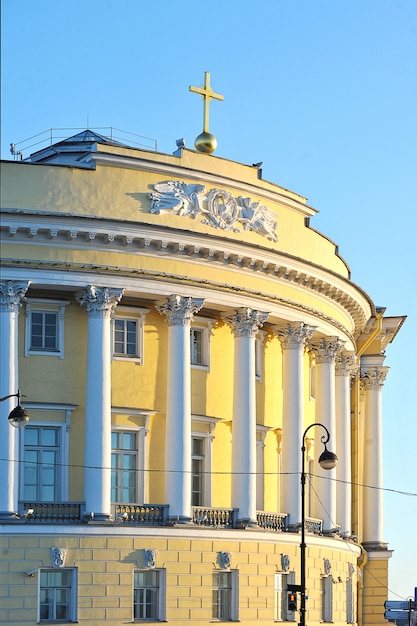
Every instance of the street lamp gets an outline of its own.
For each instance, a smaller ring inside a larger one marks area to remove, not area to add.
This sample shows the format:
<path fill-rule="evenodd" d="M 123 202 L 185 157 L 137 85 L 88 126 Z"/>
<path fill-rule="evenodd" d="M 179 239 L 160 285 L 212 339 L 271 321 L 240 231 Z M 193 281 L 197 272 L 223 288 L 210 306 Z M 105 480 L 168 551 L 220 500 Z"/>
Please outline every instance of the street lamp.
<path fill-rule="evenodd" d="M 13 427 L 17 428 L 21 428 L 25 427 L 28 423 L 30 418 L 29 414 L 20 404 L 20 398 L 25 397 L 19 390 L 14 394 L 10 394 L 4 397 L 0 398 L 0 402 L 4 401 L 12 397 L 17 397 L 17 405 L 10 413 L 8 417 L 9 422 Z"/>
<path fill-rule="evenodd" d="M 301 542 L 300 546 L 301 552 L 301 579 L 300 592 L 301 596 L 300 609 L 300 626 L 306 626 L 306 554 L 305 531 L 305 484 L 306 480 L 305 465 L 305 453 L 306 451 L 305 440 L 307 432 L 312 428 L 316 426 L 320 426 L 325 430 L 326 434 L 321 437 L 321 440 L 324 445 L 324 450 L 319 458 L 318 462 L 322 468 L 328 470 L 333 469 L 336 465 L 338 460 L 336 454 L 327 450 L 327 444 L 330 438 L 330 434 L 327 428 L 322 423 L 313 423 L 304 432 L 302 440 L 302 461 L 301 484 Z"/>

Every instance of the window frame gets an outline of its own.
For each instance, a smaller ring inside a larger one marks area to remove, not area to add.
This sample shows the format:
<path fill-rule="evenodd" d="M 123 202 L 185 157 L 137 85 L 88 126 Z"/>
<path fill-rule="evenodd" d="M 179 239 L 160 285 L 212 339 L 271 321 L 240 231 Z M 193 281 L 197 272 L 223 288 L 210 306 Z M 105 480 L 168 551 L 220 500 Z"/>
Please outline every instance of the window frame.
<path fill-rule="evenodd" d="M 31 355 L 54 356 L 64 360 L 64 320 L 66 307 L 70 305 L 70 301 L 66 300 L 35 298 L 26 298 L 25 346 L 24 356 L 27 357 Z M 56 328 L 56 334 L 57 346 L 55 350 L 37 349 L 32 347 L 32 315 L 34 312 L 47 313 L 54 313 L 56 316 L 57 327 Z"/>
<path fill-rule="evenodd" d="M 212 621 L 221 622 L 227 622 L 238 621 L 238 569 L 223 570 L 215 569 L 212 574 Z M 219 609 L 225 603 L 219 602 L 218 597 L 216 604 L 214 599 L 215 593 L 225 589 L 230 590 L 229 597 L 229 604 L 228 609 L 229 617 L 223 617 L 219 616 Z M 219 575 L 226 575 L 230 582 L 229 586 L 225 587 L 215 583 L 215 577 L 218 579 Z M 215 606 L 217 606 L 216 616 L 214 614 Z"/>
<path fill-rule="evenodd" d="M 356 624 L 357 620 L 356 595 L 356 591 L 354 582 L 351 576 L 346 580 L 346 624 Z"/>
<path fill-rule="evenodd" d="M 59 497 L 54 501 L 68 502 L 69 468 L 69 436 L 72 412 L 78 408 L 78 405 L 68 404 L 42 403 L 29 403 L 25 402 L 25 408 L 31 413 L 31 421 L 27 427 L 19 430 L 19 458 L 24 462 L 25 452 L 25 434 L 28 428 L 41 427 L 41 428 L 52 427 L 59 429 L 59 457 L 57 460 L 57 479 L 59 484 L 57 486 L 57 494 Z M 21 502 L 31 500 L 24 497 L 24 463 L 21 462 L 19 472 L 19 499 Z M 57 421 L 56 418 L 48 420 L 48 412 L 62 413 L 62 421 Z M 45 418 L 43 419 L 37 419 L 37 412 Z"/>
<path fill-rule="evenodd" d="M 195 316 L 190 326 L 190 364 L 193 369 L 210 372 L 210 338 L 212 333 L 212 329 L 216 320 L 209 318 Z M 193 362 L 193 345 L 192 338 L 194 330 L 201 332 L 201 362 Z"/>
<path fill-rule="evenodd" d="M 192 414 L 192 429 L 190 445 L 191 447 L 191 458 L 192 456 L 192 438 L 198 438 L 203 439 L 204 449 L 203 488 L 203 504 L 199 505 L 191 505 L 197 507 L 210 507 L 212 502 L 212 461 L 214 434 L 213 433 L 216 426 L 220 419 L 212 417 Z M 191 485 L 191 496 L 192 494 L 192 483 Z"/>
<path fill-rule="evenodd" d="M 264 482 L 264 465 L 265 437 L 270 428 L 257 424 L 256 427 L 256 473 L 257 471 L 256 480 L 256 507 L 258 511 L 264 511 L 265 480 Z"/>
<path fill-rule="evenodd" d="M 295 572 L 276 572 L 274 576 L 274 622 L 295 622 L 295 612 L 287 610 L 287 593 L 289 584 L 294 584 L 295 578 Z M 279 580 L 281 584 L 277 584 Z"/>
<path fill-rule="evenodd" d="M 333 578 L 331 574 L 322 577 L 322 622 L 327 623 L 331 623 L 333 620 Z"/>
<path fill-rule="evenodd" d="M 133 571 L 132 590 L 132 622 L 136 623 L 143 622 L 162 621 L 166 621 L 166 572 L 165 568 L 138 568 Z M 140 617 L 135 617 L 135 591 L 138 589 L 142 589 L 142 587 L 135 587 L 135 574 L 140 573 L 150 573 L 152 572 L 156 572 L 158 576 L 157 581 L 158 581 L 157 592 L 157 616 L 152 618 Z"/>
<path fill-rule="evenodd" d="M 264 349 L 265 339 L 267 335 L 266 331 L 259 330 L 256 334 L 255 341 L 255 378 L 257 382 L 262 383 L 263 379 L 263 374 L 264 368 L 263 364 L 264 356 Z"/>
<path fill-rule="evenodd" d="M 139 437 L 140 429 L 112 427 L 111 433 L 112 439 L 114 434 L 121 436 L 125 434 L 135 434 L 135 449 L 119 448 L 113 448 L 113 440 L 111 443 L 111 483 L 110 487 L 111 491 L 110 497 L 113 504 L 137 504 L 141 503 L 139 499 L 139 446 L 140 446 Z M 133 499 L 124 502 L 123 496 L 114 500 L 112 497 L 113 485 L 113 473 L 116 471 L 121 478 L 116 488 L 118 493 L 124 489 L 124 482 L 123 478 L 126 471 L 133 473 L 135 483 L 133 488 L 135 493 Z M 113 468 L 113 454 L 123 458 L 126 455 L 135 459 L 134 468 L 125 469 L 127 468 L 121 467 Z"/>
<path fill-rule="evenodd" d="M 149 310 L 141 307 L 130 307 L 122 305 L 119 305 L 114 311 L 112 315 L 111 332 L 111 340 L 112 360 L 117 361 L 133 362 L 142 365 L 144 364 L 144 330 L 145 318 Z M 116 353 L 115 346 L 116 320 L 131 321 L 136 321 L 136 354 L 132 355 L 120 353 Z"/>
<path fill-rule="evenodd" d="M 69 623 L 67 622 L 75 623 L 77 622 L 78 602 L 78 568 L 74 567 L 55 568 L 51 567 L 41 567 L 38 571 L 38 596 L 37 619 L 38 623 Z M 70 584 L 68 617 L 64 619 L 55 618 L 47 619 L 41 616 L 41 593 L 42 589 L 49 588 L 57 589 L 59 587 L 47 587 L 42 585 L 42 574 L 51 572 L 55 573 L 64 571 L 70 573 Z"/>

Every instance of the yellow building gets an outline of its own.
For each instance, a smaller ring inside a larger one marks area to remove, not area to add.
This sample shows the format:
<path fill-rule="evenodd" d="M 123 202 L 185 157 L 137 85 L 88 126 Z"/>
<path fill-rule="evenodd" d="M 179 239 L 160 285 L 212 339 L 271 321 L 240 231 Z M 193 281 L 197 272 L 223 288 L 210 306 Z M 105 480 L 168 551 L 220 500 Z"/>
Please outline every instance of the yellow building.
<path fill-rule="evenodd" d="M 93 626 L 141 621 L 207 624 L 217 621 L 265 624 L 299 621 L 301 564 L 300 529 L 305 518 L 306 616 L 309 626 L 323 622 L 338 624 L 383 624 L 390 552 L 382 537 L 382 388 L 387 372 L 384 353 L 404 320 L 387 316 L 351 278 L 335 244 L 309 225 L 315 214 L 304 197 L 262 179 L 261 169 L 180 147 L 173 155 L 133 148 L 88 130 L 40 150 L 24 161 L 2 162 L 1 389 L 0 422 L 0 594 L 0 623 L 79 622 Z M 25 428 L 14 428 L 7 422 L 19 388 L 26 397 L 21 401 L 31 417 Z M 328 447 L 339 459 L 335 469 L 324 470 L 317 464 L 328 432 Z M 295 585 L 296 612 L 288 601 L 288 586 Z M 303 501 L 299 479 L 304 466 L 306 482 Z"/>

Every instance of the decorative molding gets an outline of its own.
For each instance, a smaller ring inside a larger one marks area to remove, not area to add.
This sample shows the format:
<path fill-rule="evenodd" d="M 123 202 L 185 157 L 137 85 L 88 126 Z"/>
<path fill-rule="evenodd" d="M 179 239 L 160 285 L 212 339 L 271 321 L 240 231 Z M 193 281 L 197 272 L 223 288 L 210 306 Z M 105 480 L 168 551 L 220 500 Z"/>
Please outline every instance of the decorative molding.
<path fill-rule="evenodd" d="M 10 281 L 0 281 L 0 312 L 17 312 L 22 305 L 22 301 L 31 281 L 22 282 Z"/>
<path fill-rule="evenodd" d="M 288 554 L 281 554 L 281 570 L 284 572 L 288 572 L 290 569 L 290 555 Z"/>
<path fill-rule="evenodd" d="M 383 388 L 386 378 L 390 367 L 382 366 L 380 367 L 375 367 L 361 368 L 360 373 L 360 378 L 361 388 L 366 391 L 371 390 L 379 390 Z"/>
<path fill-rule="evenodd" d="M 317 328 L 301 322 L 292 322 L 287 324 L 273 327 L 273 331 L 280 340 L 284 350 L 289 349 L 297 349 L 304 348 L 313 335 L 316 329 Z"/>
<path fill-rule="evenodd" d="M 51 550 L 51 558 L 52 566 L 55 568 L 61 568 L 65 567 L 66 557 L 67 553 L 67 549 L 64 547 L 52 547 Z"/>
<path fill-rule="evenodd" d="M 332 567 L 330 559 L 326 558 L 324 558 L 324 573 L 326 576 L 330 575 Z"/>
<path fill-rule="evenodd" d="M 190 297 L 186 297 L 179 295 L 173 295 L 162 301 L 156 302 L 155 306 L 159 313 L 166 316 L 166 322 L 171 326 L 184 326 L 192 322 L 196 313 L 200 310 L 204 303 L 204 299 L 197 299 Z"/>
<path fill-rule="evenodd" d="M 245 230 L 254 231 L 274 242 L 278 240 L 276 231 L 277 227 L 277 215 L 260 202 L 253 201 L 250 197 L 237 196 L 237 198 L 227 191 L 215 188 L 206 193 L 206 186 L 199 184 L 188 184 L 179 180 L 172 180 L 162 183 L 154 184 L 154 192 L 150 193 L 149 197 L 151 201 L 150 212 L 158 215 L 162 213 L 171 212 L 176 215 L 190 217 L 194 219 L 199 215 L 203 217 L 201 223 L 212 227 L 234 232 L 241 232 L 241 226 Z"/>
<path fill-rule="evenodd" d="M 350 562 L 348 564 L 348 575 L 350 579 L 354 576 L 355 573 L 357 568 Z"/>
<path fill-rule="evenodd" d="M 230 569 L 231 565 L 231 560 L 232 556 L 231 552 L 225 551 L 223 551 L 218 553 L 218 559 L 221 569 Z"/>
<path fill-rule="evenodd" d="M 105 287 L 96 287 L 90 284 L 86 289 L 76 294 L 76 299 L 85 310 L 89 316 L 103 318 L 110 317 L 121 298 L 123 294 L 124 289 L 112 289 Z"/>
<path fill-rule="evenodd" d="M 145 549 L 144 552 L 144 567 L 149 568 L 154 568 L 156 567 L 156 563 L 157 551 L 156 549 Z"/>
<path fill-rule="evenodd" d="M 346 352 L 343 352 L 336 355 L 335 370 L 335 376 L 347 376 L 351 377 L 355 375 L 359 367 L 357 358 L 355 354 Z"/>
<path fill-rule="evenodd" d="M 222 319 L 230 326 L 235 337 L 250 337 L 255 339 L 260 327 L 262 327 L 267 318 L 269 313 L 256 310 L 246 307 L 236 309 L 233 313 L 222 315 Z"/>
<path fill-rule="evenodd" d="M 310 344 L 310 350 L 315 354 L 316 363 L 329 363 L 335 360 L 339 352 L 344 348 L 345 342 L 340 341 L 338 337 L 327 337 L 322 339 L 316 343 Z"/>

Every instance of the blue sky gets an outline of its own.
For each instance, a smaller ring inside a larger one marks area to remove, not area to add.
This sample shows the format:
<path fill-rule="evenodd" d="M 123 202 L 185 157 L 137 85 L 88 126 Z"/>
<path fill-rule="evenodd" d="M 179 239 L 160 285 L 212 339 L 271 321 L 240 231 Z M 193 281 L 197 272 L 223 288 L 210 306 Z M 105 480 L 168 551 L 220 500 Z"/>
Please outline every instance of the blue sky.
<path fill-rule="evenodd" d="M 417 515 L 417 424 L 416 405 L 417 365 L 416 190 L 417 102 L 417 2 L 413 0 L 199 0 L 88 0 L 18 0 L 2 0 L 2 158 L 10 158 L 9 146 L 50 128 L 77 128 L 110 126 L 157 139 L 160 152 L 173 152 L 176 138 L 184 137 L 190 148 L 202 128 L 202 101 L 197 95 L 188 92 L 188 86 L 203 83 L 204 71 L 210 71 L 213 89 L 225 95 L 224 101 L 211 104 L 210 129 L 218 138 L 217 156 L 250 164 L 263 160 L 263 177 L 308 197 L 310 204 L 321 211 L 310 223 L 334 241 L 351 268 L 352 280 L 366 290 L 378 306 L 387 306 L 387 314 L 409 316 L 394 343 L 388 348 L 386 363 L 391 369 L 384 387 L 384 468 L 385 492 L 385 538 L 394 553 L 390 563 L 390 598 L 409 597 L 416 585 L 417 544 L 415 534 Z M 415 494 L 401 496 L 396 490 Z"/>

